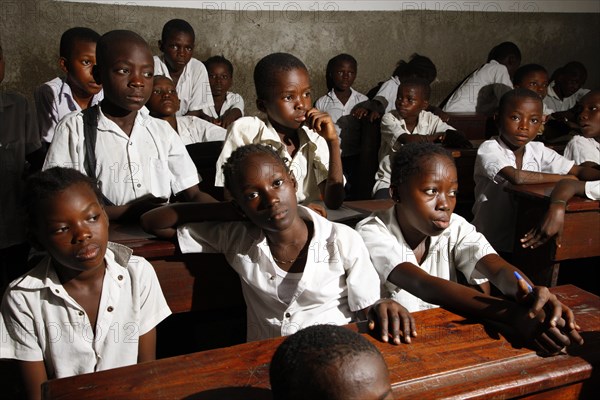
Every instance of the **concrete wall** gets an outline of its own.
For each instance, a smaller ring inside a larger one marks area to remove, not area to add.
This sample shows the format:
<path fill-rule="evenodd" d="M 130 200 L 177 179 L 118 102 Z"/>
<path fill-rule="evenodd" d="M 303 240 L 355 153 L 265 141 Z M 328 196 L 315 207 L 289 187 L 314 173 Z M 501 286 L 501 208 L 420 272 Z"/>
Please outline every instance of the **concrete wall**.
<path fill-rule="evenodd" d="M 276 51 L 290 52 L 302 59 L 308 67 L 313 81 L 315 99 L 326 92 L 324 70 L 328 59 L 342 51 L 355 55 L 359 63 L 359 74 L 354 86 L 363 93 L 380 81 L 388 78 L 399 59 L 406 59 L 414 52 L 429 56 L 438 67 L 438 79 L 433 86 L 433 103 L 440 102 L 463 77 L 484 62 L 491 47 L 502 41 L 509 40 L 518 44 L 523 54 L 523 63 L 535 62 L 546 66 L 550 72 L 567 61 L 578 59 L 587 66 L 590 75 L 585 87 L 600 88 L 600 14 L 452 12 L 438 11 L 363 11 L 357 12 L 225 11 L 153 7 L 104 5 L 41 0 L 1 0 L 0 35 L 7 64 L 3 87 L 30 95 L 34 87 L 58 75 L 58 42 L 63 31 L 74 26 L 88 26 L 102 33 L 112 29 L 132 29 L 147 39 L 156 53 L 162 25 L 171 18 L 187 19 L 197 32 L 195 57 L 201 60 L 220 53 L 233 61 L 235 69 L 233 90 L 242 94 L 246 101 L 248 114 L 256 113 L 252 73 L 255 63 L 266 54 Z"/>

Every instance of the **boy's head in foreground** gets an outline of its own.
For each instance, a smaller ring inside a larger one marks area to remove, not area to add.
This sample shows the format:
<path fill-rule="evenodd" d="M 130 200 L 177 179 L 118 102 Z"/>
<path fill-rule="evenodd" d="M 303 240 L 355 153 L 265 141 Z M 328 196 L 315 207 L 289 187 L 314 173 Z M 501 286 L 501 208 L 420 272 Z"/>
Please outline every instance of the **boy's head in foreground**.
<path fill-rule="evenodd" d="M 311 92 L 312 88 L 306 66 L 295 56 L 285 53 L 274 53 L 265 57 L 258 62 L 254 70 L 254 80 L 257 96 L 256 104 L 259 110 L 266 113 L 269 120 L 277 132 L 298 129 L 306 119 L 305 114 L 312 106 Z"/>
<path fill-rule="evenodd" d="M 436 236 L 449 226 L 450 219 L 456 204 L 456 196 L 458 188 L 457 170 L 451 154 L 441 147 L 431 143 L 413 143 L 402 146 L 393 158 L 391 175 L 390 196 L 395 202 L 396 216 L 401 225 L 404 236 L 418 237 Z"/>
<path fill-rule="evenodd" d="M 252 222 L 262 229 L 270 231 L 281 231 L 290 226 L 297 216 L 296 182 L 287 165 L 275 151 L 272 147 L 261 144 L 250 144 L 238 148 L 232 153 L 223 167 L 225 188 L 233 195 L 235 202 Z"/>
<path fill-rule="evenodd" d="M 522 88 L 518 88 L 505 93 L 500 100 L 498 111 L 496 118 L 499 134 L 501 139 L 510 149 L 514 151 L 524 146 L 536 137 L 541 125 L 543 124 L 543 104 L 539 95 L 535 92 Z"/>
<path fill-rule="evenodd" d="M 573 60 L 557 70 L 554 74 L 553 78 L 555 82 L 554 91 L 555 89 L 556 94 L 563 98 L 569 97 L 575 93 L 584 85 L 587 78 L 587 70 L 583 64 Z"/>
<path fill-rule="evenodd" d="M 91 29 L 83 27 L 76 27 L 66 30 L 61 37 L 60 44 L 60 52 L 59 65 L 61 69 L 66 75 L 66 81 L 74 95 L 80 97 L 86 97 L 95 95 L 102 90 L 102 87 L 96 82 L 92 73 L 93 66 L 96 64 L 96 51 L 97 43 L 100 37 L 98 33 Z"/>
<path fill-rule="evenodd" d="M 213 56 L 206 60 L 204 63 L 208 73 L 210 87 L 213 96 L 225 96 L 229 90 L 233 82 L 233 65 L 229 60 L 222 56 Z"/>
<path fill-rule="evenodd" d="M 429 82 L 423 78 L 412 77 L 402 81 L 398 88 L 396 101 L 395 105 L 398 112 L 404 119 L 416 118 L 419 116 L 420 112 L 427 109 L 429 105 L 429 100 L 431 91 L 430 89 Z"/>
<path fill-rule="evenodd" d="M 177 94 L 175 85 L 171 79 L 163 75 L 156 75 L 153 79 L 153 89 L 150 98 L 146 104 L 151 116 L 157 118 L 161 119 L 166 117 L 175 115 L 179 108 L 180 102 Z"/>
<path fill-rule="evenodd" d="M 345 91 L 350 89 L 354 82 L 357 72 L 357 62 L 355 58 L 348 54 L 342 53 L 330 59 L 326 68 L 326 77 L 327 87 L 329 90 L 334 89 L 338 91 Z"/>
<path fill-rule="evenodd" d="M 270 381 L 274 400 L 383 400 L 392 398 L 391 386 L 387 366 L 381 354 L 376 347 L 361 335 L 346 328 L 332 325 L 315 325 L 301 330 L 285 339 L 273 356 L 270 366 Z"/>
<path fill-rule="evenodd" d="M 30 234 L 30 239 L 36 247 L 46 250 L 54 261 L 54 266 L 60 271 L 69 271 L 71 274 L 94 270 L 104 266 L 104 256 L 106 252 L 108 240 L 108 219 L 101 202 L 102 195 L 94 180 L 74 169 L 55 167 L 31 176 L 27 182 L 24 196 L 26 203 Z"/>
<path fill-rule="evenodd" d="M 522 66 L 517 69 L 512 80 L 515 88 L 525 88 L 538 93 L 541 99 L 545 98 L 547 94 L 547 90 L 549 82 L 549 76 L 547 70 L 542 66 L 538 64 L 528 64 Z"/>
<path fill-rule="evenodd" d="M 161 38 L 158 42 L 159 48 L 164 56 L 164 60 L 169 70 L 173 72 L 179 72 L 183 70 L 187 64 L 192 59 L 195 43 L 195 33 L 192 27 L 187 21 L 180 19 L 172 19 L 166 23 L 163 27 Z"/>
<path fill-rule="evenodd" d="M 578 119 L 582 135 L 587 138 L 594 138 L 598 141 L 600 141 L 600 90 L 596 89 L 587 93 L 579 102 L 581 109 Z"/>
<path fill-rule="evenodd" d="M 490 52 L 488 56 L 488 62 L 494 60 L 503 65 L 506 66 L 510 76 L 512 77 L 519 66 L 521 62 L 521 54 L 520 50 L 517 45 L 512 42 L 502 42 L 493 48 Z"/>
<path fill-rule="evenodd" d="M 114 30 L 103 35 L 99 40 L 97 46 L 97 64 L 94 69 L 94 78 L 103 85 L 104 93 L 103 109 L 110 109 L 113 113 L 117 111 L 137 111 L 143 107 L 150 97 L 153 89 L 154 64 L 151 51 L 145 40 L 134 32 L 126 30 Z"/>

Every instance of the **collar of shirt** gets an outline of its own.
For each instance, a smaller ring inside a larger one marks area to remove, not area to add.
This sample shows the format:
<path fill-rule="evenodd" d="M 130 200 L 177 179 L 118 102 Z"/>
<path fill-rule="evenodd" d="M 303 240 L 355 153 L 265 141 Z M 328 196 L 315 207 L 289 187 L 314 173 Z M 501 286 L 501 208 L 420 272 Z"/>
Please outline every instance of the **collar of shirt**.
<path fill-rule="evenodd" d="M 547 92 L 547 96 L 558 100 L 562 101 L 556 93 L 554 89 L 555 83 L 554 81 L 548 85 Z"/>
<path fill-rule="evenodd" d="M 413 134 L 417 134 L 428 135 L 429 133 L 430 118 L 429 111 L 423 110 L 419 113 L 417 125 L 415 127 L 412 133 L 407 130 L 406 122 L 402 116 L 400 116 L 397 110 L 390 111 L 398 120 L 401 126 L 405 133 Z"/>
<path fill-rule="evenodd" d="M 113 121 L 107 117 L 102 111 L 102 108 L 100 104 L 99 109 L 98 130 L 118 132 L 122 132 L 122 129 Z M 150 123 L 152 117 L 150 117 L 148 109 L 144 106 L 137 112 L 134 123 L 134 126 L 138 125 L 143 127 Z"/>

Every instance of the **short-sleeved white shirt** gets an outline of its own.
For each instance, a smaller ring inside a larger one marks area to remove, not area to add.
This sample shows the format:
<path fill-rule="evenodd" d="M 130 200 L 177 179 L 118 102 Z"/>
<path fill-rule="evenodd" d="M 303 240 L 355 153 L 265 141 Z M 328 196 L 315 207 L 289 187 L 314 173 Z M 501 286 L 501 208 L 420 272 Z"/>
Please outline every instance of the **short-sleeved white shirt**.
<path fill-rule="evenodd" d="M 422 263 L 418 263 L 413 251 L 405 240 L 395 214 L 395 207 L 374 213 L 357 224 L 356 229 L 363 239 L 369 250 L 372 261 L 390 297 L 398 302 L 412 312 L 433 308 L 438 306 L 426 302 L 388 281 L 389 274 L 400 264 L 406 262 L 417 266 L 430 275 L 452 281 L 457 281 L 456 270 L 461 271 L 470 284 L 480 284 L 488 280 L 482 274 L 475 269 L 477 262 L 486 255 L 496 253 L 485 237 L 463 218 L 456 214 L 451 215 L 450 224 L 440 235 L 430 237 L 429 251 Z"/>
<path fill-rule="evenodd" d="M 74 100 L 71 89 L 69 85 L 64 78 L 58 77 L 36 88 L 34 92 L 34 97 L 37 114 L 38 125 L 41 139 L 47 143 L 51 143 L 54 135 L 54 131 L 56 126 L 61 119 L 68 114 L 75 111 L 81 111 L 79 104 Z M 103 90 L 92 97 L 91 106 L 98 104 L 103 98 Z"/>
<path fill-rule="evenodd" d="M 221 108 L 220 113 L 217 113 L 214 104 L 202 108 L 202 111 L 207 115 L 213 118 L 219 118 L 227 111 L 231 109 L 236 108 L 241 111 L 242 117 L 244 114 L 244 101 L 241 95 L 231 92 L 227 92 L 225 100 Z"/>
<path fill-rule="evenodd" d="M 191 111 L 201 110 L 214 104 L 211 90 L 208 78 L 208 73 L 203 63 L 195 58 L 191 58 L 184 68 L 182 73 L 177 82 L 176 89 L 180 102 L 180 107 L 176 115 L 184 115 Z M 154 75 L 163 75 L 171 78 L 168 68 L 164 60 L 163 56 L 154 56 Z"/>
<path fill-rule="evenodd" d="M 378 276 L 370 261 L 368 251 L 359 235 L 349 227 L 328 221 L 307 208 L 298 205 L 298 214 L 302 219 L 313 222 L 314 233 L 311 239 L 305 269 L 289 304 L 282 301 L 278 296 L 276 264 L 272 256 L 266 237 L 260 229 L 251 223 L 231 222 L 210 222 L 188 224 L 178 228 L 179 245 L 183 253 L 196 252 L 221 252 L 235 271 L 239 274 L 247 307 L 247 340 L 252 341 L 292 334 L 305 327 L 317 324 L 346 324 L 354 320 L 354 313 L 371 305 L 380 298 L 380 285 Z"/>
<path fill-rule="evenodd" d="M 130 137 L 125 133 L 112 121 L 105 116 L 100 106 L 96 146 L 96 177 L 102 184 L 102 192 L 114 205 L 124 205 L 147 194 L 168 199 L 172 193 L 176 194 L 199 183 L 199 179 L 195 166 L 179 136 L 167 122 L 149 116 L 148 110 L 144 107 L 137 113 Z M 85 173 L 85 151 L 83 117 L 82 112 L 75 112 L 65 117 L 56 128 L 55 135 L 43 166 L 44 170 L 55 166 L 70 167 Z"/>
<path fill-rule="evenodd" d="M 342 104 L 336 95 L 333 89 L 326 95 L 319 98 L 315 103 L 315 107 L 321 111 L 326 112 L 330 115 L 335 125 L 337 133 L 340 138 L 341 154 L 344 157 L 360 154 L 360 141 L 361 130 L 360 121 L 351 115 L 352 111 L 357 104 L 368 100 L 368 97 L 350 88 L 351 94 L 346 104 Z"/>
<path fill-rule="evenodd" d="M 578 165 L 584 162 L 590 161 L 600 165 L 600 143 L 594 138 L 587 138 L 577 135 L 572 137 L 572 138 L 567 145 L 564 151 L 564 156 L 569 159 L 574 161 Z"/>
<path fill-rule="evenodd" d="M 395 101 L 396 103 L 398 89 L 401 83 L 397 76 L 392 76 L 391 78 L 384 82 L 373 99 L 379 101 L 385 108 L 385 114 L 395 109 Z"/>
<path fill-rule="evenodd" d="M 248 144 L 259 143 L 272 146 L 279 153 L 281 157 L 290 161 L 290 169 L 293 173 L 298 185 L 296 194 L 298 202 L 309 202 L 320 200 L 320 191 L 318 185 L 328 178 L 329 150 L 325 139 L 312 130 L 304 126 L 297 130 L 300 142 L 300 146 L 293 158 L 288 152 L 286 147 L 281 141 L 279 136 L 269 121 L 265 123 L 257 117 L 243 117 L 233 122 L 229 127 L 222 151 L 217 161 L 216 167 L 215 186 L 224 186 L 224 179 L 222 171 L 222 167 L 235 149 Z"/>
<path fill-rule="evenodd" d="M 514 244 L 514 236 L 516 212 L 516 207 L 509 192 L 504 191 L 507 181 L 497 173 L 505 167 L 517 168 L 514 152 L 497 136 L 482 143 L 478 149 L 474 167 L 475 195 L 475 202 L 473 208 L 474 218 L 472 222 L 480 232 L 484 234 L 497 251 L 512 252 Z M 530 142 L 526 144 L 521 170 L 557 174 L 567 174 L 575 163 L 560 155 L 540 142 Z"/>
<path fill-rule="evenodd" d="M 202 142 L 219 141 L 224 141 L 227 131 L 223 128 L 197 117 L 189 115 L 184 116 L 176 116 L 178 133 L 184 145 Z"/>
<path fill-rule="evenodd" d="M 585 193 L 586 197 L 587 197 L 594 200 L 600 200 L 600 180 L 596 181 L 589 181 L 585 183 Z"/>
<path fill-rule="evenodd" d="M 469 77 L 464 82 L 451 96 L 444 108 L 444 112 L 477 112 L 488 114 L 494 112 L 502 95 L 511 89 L 513 89 L 513 85 L 506 67 L 495 60 L 492 60 L 478 69 Z"/>
<path fill-rule="evenodd" d="M 554 90 L 555 84 L 553 80 L 548 87 L 547 95 L 543 100 L 544 104 L 546 105 L 555 112 L 560 112 L 569 110 L 574 107 L 581 98 L 591 90 L 588 89 L 580 88 L 572 95 L 561 100 Z"/>
<path fill-rule="evenodd" d="M 131 255 L 132 251 L 125 246 L 110 243 L 105 256 L 106 268 L 94 334 L 85 310 L 67 292 L 61 283 L 53 266 L 51 258 L 47 257 L 25 275 L 12 282 L 2 302 L 0 320 L 1 343 L 0 358 L 9 358 L 27 361 L 44 361 L 49 379 L 65 377 L 130 365 L 137 363 L 139 337 L 147 333 L 171 313 L 162 292 L 153 267 L 143 258 Z"/>
<path fill-rule="evenodd" d="M 431 135 L 449 130 L 454 130 L 454 128 L 442 121 L 439 117 L 432 113 L 424 110 L 420 112 L 417 125 L 412 133 L 408 131 L 405 120 L 399 114 L 397 110 L 393 110 L 383 116 L 381 124 L 381 140 L 379 152 L 379 167 L 376 176 L 376 182 L 373 189 L 373 195 L 379 190 L 390 187 L 391 175 L 391 162 L 394 152 L 393 148 L 400 136 L 406 134 Z"/>

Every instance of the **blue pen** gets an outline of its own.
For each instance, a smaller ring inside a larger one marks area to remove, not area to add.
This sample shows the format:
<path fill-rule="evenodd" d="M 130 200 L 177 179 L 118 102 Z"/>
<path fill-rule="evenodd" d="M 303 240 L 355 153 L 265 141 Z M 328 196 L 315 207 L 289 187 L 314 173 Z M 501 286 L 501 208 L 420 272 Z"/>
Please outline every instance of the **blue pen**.
<path fill-rule="evenodd" d="M 524 281 L 524 278 L 520 275 L 518 271 L 514 271 L 515 278 L 516 277 L 518 280 L 523 279 Z M 533 290 L 533 289 L 530 284 L 525 281 L 529 292 L 532 292 Z"/>

